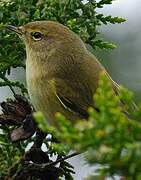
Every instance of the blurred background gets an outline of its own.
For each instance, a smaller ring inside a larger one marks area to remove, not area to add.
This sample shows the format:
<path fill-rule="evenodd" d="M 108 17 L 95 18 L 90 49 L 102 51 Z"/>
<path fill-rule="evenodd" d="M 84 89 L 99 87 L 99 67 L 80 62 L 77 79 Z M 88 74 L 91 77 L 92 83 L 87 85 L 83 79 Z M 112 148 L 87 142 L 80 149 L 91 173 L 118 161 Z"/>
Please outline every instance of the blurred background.
<path fill-rule="evenodd" d="M 141 5 L 141 0 L 115 0 L 112 5 L 106 5 L 105 8 L 97 10 L 100 11 L 105 15 L 120 16 L 126 19 L 126 22 L 118 25 L 113 25 L 109 24 L 108 26 L 102 25 L 99 30 L 103 39 L 113 42 L 117 44 L 117 49 L 110 51 L 98 50 L 94 50 L 94 53 L 108 71 L 114 80 L 118 83 L 123 85 L 134 92 L 136 101 L 141 103 L 141 19 L 141 13 L 140 9 Z M 93 170 L 84 164 L 81 157 L 77 157 L 79 158 L 74 158 L 70 160 L 74 165 L 76 170 L 75 180 L 79 180 L 83 179 Z M 15 80 L 25 81 L 25 73 L 21 68 L 13 69 L 13 70 L 9 78 Z M 0 88 L 0 101 L 4 100 L 7 97 L 13 96 L 8 88 Z"/>
<path fill-rule="evenodd" d="M 121 16 L 127 20 L 125 23 L 114 25 L 109 24 L 108 26 L 102 25 L 99 30 L 103 39 L 116 43 L 117 47 L 115 50 L 110 51 L 98 50 L 94 51 L 94 53 L 98 59 L 105 67 L 116 82 L 123 85 L 134 92 L 136 102 L 141 102 L 141 13 L 140 9 L 141 5 L 141 0 L 115 0 L 112 5 L 107 5 L 102 10 L 98 10 L 106 15 Z M 84 165 L 83 161 L 81 156 L 77 159 L 72 159 L 71 162 L 73 162 L 77 170 L 76 172 L 75 179 L 78 180 L 84 179 L 91 172 L 96 170 Z M 117 180 L 121 178 L 116 177 Z"/>
<path fill-rule="evenodd" d="M 131 90 L 135 92 L 135 98 L 137 101 L 141 101 L 141 20 L 140 22 L 141 17 L 141 13 L 140 9 L 141 1 L 139 0 L 115 0 L 112 5 L 105 6 L 105 8 L 101 10 L 105 12 L 103 13 L 106 15 L 112 14 L 111 15 L 124 17 L 127 21 L 124 23 L 117 25 L 115 25 L 101 26 L 100 31 L 102 33 L 102 37 L 107 40 L 114 42 L 117 44 L 117 48 L 115 50 L 111 51 L 107 51 L 105 52 L 101 50 L 95 52 L 98 58 L 107 69 L 108 71 L 116 82 L 123 85 Z"/>

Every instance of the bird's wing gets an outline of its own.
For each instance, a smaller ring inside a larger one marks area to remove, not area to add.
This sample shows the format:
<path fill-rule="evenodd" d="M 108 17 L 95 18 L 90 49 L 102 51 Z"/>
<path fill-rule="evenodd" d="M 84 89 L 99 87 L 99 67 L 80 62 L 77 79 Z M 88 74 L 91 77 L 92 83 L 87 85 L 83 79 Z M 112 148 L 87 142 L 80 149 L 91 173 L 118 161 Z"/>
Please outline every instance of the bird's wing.
<path fill-rule="evenodd" d="M 119 96 L 119 93 L 120 85 L 115 82 L 112 80 L 113 88 L 116 95 Z M 122 109 L 123 112 L 130 118 L 129 112 L 126 110 L 126 105 L 125 107 L 126 103 L 126 102 L 122 100 L 120 100 Z M 135 102 L 133 100 L 132 105 L 133 106 L 131 106 L 133 111 L 137 111 L 138 109 L 138 108 Z"/>
<path fill-rule="evenodd" d="M 66 110 L 76 113 L 82 118 L 88 118 L 88 107 L 93 106 L 93 95 L 90 89 L 86 83 L 84 84 L 77 82 L 71 80 L 72 83 L 69 82 L 69 80 L 60 79 L 56 79 L 58 80 L 55 80 L 55 94 L 61 104 Z"/>

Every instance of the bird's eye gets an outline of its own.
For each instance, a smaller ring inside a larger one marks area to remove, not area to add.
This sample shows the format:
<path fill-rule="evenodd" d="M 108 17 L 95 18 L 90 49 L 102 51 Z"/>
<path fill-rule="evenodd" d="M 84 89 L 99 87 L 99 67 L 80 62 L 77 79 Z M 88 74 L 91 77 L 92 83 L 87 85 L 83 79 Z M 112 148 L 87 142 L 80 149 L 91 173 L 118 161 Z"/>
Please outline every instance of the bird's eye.
<path fill-rule="evenodd" d="M 39 32 L 32 32 L 31 35 L 33 39 L 37 41 L 42 39 L 43 35 Z"/>

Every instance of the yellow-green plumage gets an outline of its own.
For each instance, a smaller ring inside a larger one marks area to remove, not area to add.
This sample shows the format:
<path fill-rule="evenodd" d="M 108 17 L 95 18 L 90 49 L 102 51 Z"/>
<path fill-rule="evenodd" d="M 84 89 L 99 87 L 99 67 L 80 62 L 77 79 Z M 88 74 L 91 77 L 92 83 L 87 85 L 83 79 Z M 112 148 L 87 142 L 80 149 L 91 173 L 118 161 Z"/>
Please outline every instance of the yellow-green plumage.
<path fill-rule="evenodd" d="M 98 81 L 100 72 L 105 70 L 103 67 L 90 52 L 86 49 L 85 45 L 79 37 L 74 33 L 66 27 L 58 23 L 50 21 L 38 21 L 36 22 L 32 22 L 21 27 L 19 29 L 22 33 L 22 37 L 25 43 L 26 47 L 27 58 L 26 63 L 26 75 L 28 91 L 32 102 L 36 110 L 42 111 L 45 115 L 48 121 L 53 125 L 55 125 L 55 120 L 54 116 L 56 112 L 60 112 L 73 122 L 80 118 L 87 118 L 87 110 L 89 106 L 94 106 L 93 99 L 93 95 L 95 92 L 98 85 Z M 35 31 L 38 36 L 35 38 L 33 34 Z M 40 38 L 39 33 L 41 36 Z"/>

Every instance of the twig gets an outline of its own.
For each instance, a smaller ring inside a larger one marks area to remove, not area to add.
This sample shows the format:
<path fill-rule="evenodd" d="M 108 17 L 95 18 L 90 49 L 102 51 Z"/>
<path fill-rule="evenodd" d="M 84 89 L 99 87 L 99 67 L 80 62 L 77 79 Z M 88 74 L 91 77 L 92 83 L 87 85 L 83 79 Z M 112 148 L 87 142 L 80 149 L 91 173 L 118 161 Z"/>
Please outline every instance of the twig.
<path fill-rule="evenodd" d="M 12 82 L 14 81 L 11 81 L 7 78 L 1 73 L 0 74 L 0 78 L 5 82 L 0 82 L 0 86 L 4 86 L 2 87 L 7 86 L 8 86 L 14 95 L 15 97 L 16 93 L 13 87 L 17 87 L 20 88 L 21 91 L 23 95 L 23 97 L 26 92 L 27 94 L 27 90 L 22 83 L 17 82 L 19 81 Z"/>
<path fill-rule="evenodd" d="M 77 152 L 73 153 L 67 156 L 60 158 L 54 162 L 48 163 L 49 165 L 48 166 L 56 165 L 56 164 L 68 159 L 75 156 L 79 155 L 81 153 L 75 153 Z"/>
<path fill-rule="evenodd" d="M 0 78 L 4 80 L 6 82 L 5 86 L 7 83 L 7 85 L 10 89 L 14 95 L 15 97 L 16 93 L 17 92 L 15 92 L 13 87 L 12 86 L 9 80 L 1 73 L 0 74 Z"/>
<path fill-rule="evenodd" d="M 60 158 L 57 160 L 53 162 L 48 163 L 40 165 L 35 163 L 30 164 L 28 167 L 28 168 L 35 169 L 39 169 L 37 170 L 41 169 L 39 170 L 43 169 L 42 170 L 48 169 L 48 168 L 57 164 L 72 157 L 79 155 L 81 153 L 75 153 L 77 152 L 73 153 L 67 156 Z"/>

